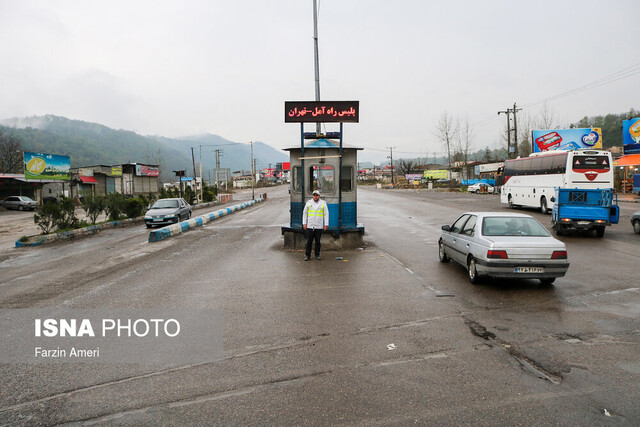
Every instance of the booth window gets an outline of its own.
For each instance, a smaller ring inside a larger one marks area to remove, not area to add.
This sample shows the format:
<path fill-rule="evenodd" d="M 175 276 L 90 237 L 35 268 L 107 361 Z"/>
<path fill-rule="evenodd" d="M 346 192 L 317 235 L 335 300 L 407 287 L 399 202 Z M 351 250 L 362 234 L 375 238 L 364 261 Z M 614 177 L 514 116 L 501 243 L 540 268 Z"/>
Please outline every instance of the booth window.
<path fill-rule="evenodd" d="M 340 186 L 342 191 L 353 191 L 353 166 L 343 166 L 342 169 L 341 180 L 341 184 Z"/>
<path fill-rule="evenodd" d="M 335 179 L 334 166 L 326 165 L 315 165 L 309 167 L 309 181 L 310 183 L 308 191 L 318 190 L 322 193 L 333 193 L 335 190 Z"/>
<path fill-rule="evenodd" d="M 296 165 L 293 169 L 292 191 L 297 191 L 295 192 L 301 191 L 301 167 Z"/>

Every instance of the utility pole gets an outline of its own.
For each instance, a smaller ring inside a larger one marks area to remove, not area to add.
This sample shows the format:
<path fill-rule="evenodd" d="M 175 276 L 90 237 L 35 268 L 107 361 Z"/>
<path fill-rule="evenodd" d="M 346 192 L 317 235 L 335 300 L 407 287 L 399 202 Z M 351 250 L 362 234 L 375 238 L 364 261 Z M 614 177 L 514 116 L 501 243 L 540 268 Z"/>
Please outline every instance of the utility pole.
<path fill-rule="evenodd" d="M 320 95 L 319 72 L 319 66 L 318 43 L 317 15 L 317 1 L 313 0 L 313 5 L 314 35 L 314 52 L 315 74 L 315 100 L 320 102 Z M 316 136 L 319 136 L 321 133 L 321 123 L 316 123 Z"/>
<path fill-rule="evenodd" d="M 199 154 L 200 158 L 199 165 L 199 173 L 201 180 L 201 188 L 200 195 L 201 197 L 200 202 L 204 202 L 203 201 L 202 191 L 204 186 L 204 182 L 202 172 L 202 145 L 200 145 L 199 148 L 200 152 Z"/>
<path fill-rule="evenodd" d="M 521 111 L 523 109 L 518 109 L 516 108 L 516 104 L 514 101 L 513 111 L 512 109 L 514 124 L 514 136 L 515 152 L 514 157 L 517 158 L 518 156 L 518 137 L 517 126 L 516 115 L 517 111 Z"/>
<path fill-rule="evenodd" d="M 390 163 L 392 182 L 392 186 L 393 186 L 395 181 L 394 180 L 393 160 L 393 151 L 392 153 L 394 147 L 388 147 L 390 150 L 390 156 L 387 157 L 390 159 Z"/>
<path fill-rule="evenodd" d="M 507 158 L 515 158 L 512 156 L 511 147 L 511 142 L 510 121 L 510 115 L 511 111 L 508 107 L 505 111 L 498 111 L 498 115 L 502 114 L 506 114 L 507 118 L 507 138 L 508 142 L 507 149 Z"/>
<path fill-rule="evenodd" d="M 252 199 L 255 199 L 255 187 L 254 183 L 255 175 L 254 170 L 255 166 L 253 156 L 253 143 L 252 141 L 250 142 L 251 146 L 251 174 L 252 194 Z"/>
<path fill-rule="evenodd" d="M 195 163 L 194 152 L 193 147 L 191 147 L 192 155 L 193 171 L 194 175 L 195 187 L 196 200 L 198 200 L 198 189 L 197 180 Z"/>
<path fill-rule="evenodd" d="M 220 169 L 220 163 L 221 151 L 223 150 L 217 149 L 215 151 L 216 171 L 215 176 L 216 182 L 216 186 L 219 187 L 220 175 L 219 173 Z"/>
<path fill-rule="evenodd" d="M 508 158 L 514 158 L 518 157 L 518 141 L 517 126 L 516 113 L 523 109 L 518 109 L 516 103 L 514 102 L 513 108 L 507 108 L 506 111 L 499 111 L 497 115 L 503 114 L 507 114 L 507 124 L 508 154 Z M 510 123 L 510 114 L 514 114 L 513 115 L 514 126 L 512 130 Z M 511 140 L 511 131 L 515 132 L 514 133 L 514 144 L 512 147 Z"/>

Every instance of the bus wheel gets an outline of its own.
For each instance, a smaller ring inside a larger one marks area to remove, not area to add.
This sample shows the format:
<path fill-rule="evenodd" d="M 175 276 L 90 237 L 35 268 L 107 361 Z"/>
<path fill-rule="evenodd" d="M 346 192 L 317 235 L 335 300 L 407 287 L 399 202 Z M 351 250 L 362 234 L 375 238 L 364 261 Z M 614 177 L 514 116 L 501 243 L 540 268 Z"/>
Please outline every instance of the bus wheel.
<path fill-rule="evenodd" d="M 548 210 L 546 198 L 544 196 L 541 198 L 540 205 L 540 210 L 542 214 L 547 214 L 549 210 Z"/>
<path fill-rule="evenodd" d="M 508 197 L 508 203 L 509 207 L 514 208 L 513 202 L 511 194 L 509 194 Z"/>
<path fill-rule="evenodd" d="M 597 238 L 598 237 L 601 238 L 604 236 L 605 232 L 605 228 L 604 226 L 600 226 L 595 229 Z"/>

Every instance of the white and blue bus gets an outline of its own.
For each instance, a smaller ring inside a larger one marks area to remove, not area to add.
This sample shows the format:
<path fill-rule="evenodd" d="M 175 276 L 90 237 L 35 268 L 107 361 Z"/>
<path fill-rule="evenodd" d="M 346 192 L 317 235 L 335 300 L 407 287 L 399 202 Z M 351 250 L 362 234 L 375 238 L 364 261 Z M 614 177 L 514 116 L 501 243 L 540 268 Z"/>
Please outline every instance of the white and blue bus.
<path fill-rule="evenodd" d="M 535 153 L 525 158 L 506 160 L 502 174 L 501 202 L 513 207 L 517 206 L 539 208 L 542 213 L 548 213 L 553 208 L 555 188 L 608 189 L 613 188 L 614 182 L 611 152 L 601 150 L 577 150 L 575 151 L 555 151 Z"/>

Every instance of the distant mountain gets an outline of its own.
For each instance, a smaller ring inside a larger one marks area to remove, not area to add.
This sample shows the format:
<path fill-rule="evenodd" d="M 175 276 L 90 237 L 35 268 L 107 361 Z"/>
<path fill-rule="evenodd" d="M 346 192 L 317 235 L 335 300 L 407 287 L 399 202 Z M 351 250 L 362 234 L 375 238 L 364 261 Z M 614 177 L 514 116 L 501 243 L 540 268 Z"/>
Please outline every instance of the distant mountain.
<path fill-rule="evenodd" d="M 221 168 L 229 168 L 233 171 L 240 170 L 250 170 L 251 156 L 249 144 L 232 142 L 217 135 L 208 134 L 181 138 L 169 138 L 158 136 L 143 136 L 131 131 L 113 129 L 102 125 L 50 115 L 21 118 L 13 118 L 0 121 L 5 132 L 19 139 L 25 151 L 70 155 L 72 167 L 79 167 L 97 165 L 115 165 L 125 163 L 139 163 L 160 164 L 161 178 L 166 182 L 174 179 L 173 170 L 186 170 L 188 175 L 193 175 L 192 146 L 197 169 L 199 175 L 200 152 L 202 152 L 203 176 L 207 180 L 215 166 L 215 149 L 221 150 Z M 253 147 L 257 170 L 288 160 L 287 154 L 261 142 L 254 142 Z"/>

